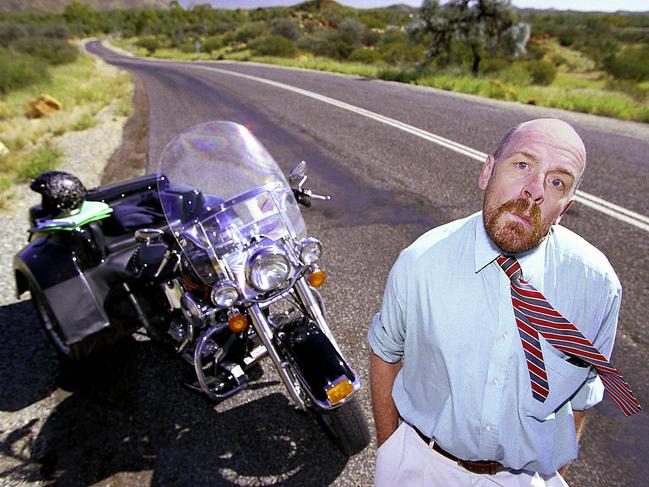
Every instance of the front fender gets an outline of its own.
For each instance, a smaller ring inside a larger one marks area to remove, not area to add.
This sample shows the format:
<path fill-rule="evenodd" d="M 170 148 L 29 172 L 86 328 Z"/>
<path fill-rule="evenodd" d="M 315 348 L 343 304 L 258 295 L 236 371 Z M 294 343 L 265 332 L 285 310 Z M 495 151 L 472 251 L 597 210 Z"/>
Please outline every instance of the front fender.
<path fill-rule="evenodd" d="M 19 296 L 29 289 L 39 290 L 43 295 L 54 315 L 64 336 L 66 344 L 71 345 L 109 326 L 109 319 L 98 301 L 86 277 L 79 266 L 77 258 L 69 246 L 63 244 L 55 239 L 43 236 L 37 236 L 20 252 L 15 256 L 13 265 L 16 282 L 17 295 Z"/>
<path fill-rule="evenodd" d="M 329 339 L 318 326 L 315 322 L 304 317 L 286 324 L 282 327 L 281 344 L 293 366 L 303 387 L 305 387 L 314 404 L 322 409 L 332 409 L 351 399 L 360 387 L 360 383 L 356 374 L 339 353 Z M 353 385 L 354 391 L 340 403 L 331 404 L 326 390 L 345 378 Z"/>

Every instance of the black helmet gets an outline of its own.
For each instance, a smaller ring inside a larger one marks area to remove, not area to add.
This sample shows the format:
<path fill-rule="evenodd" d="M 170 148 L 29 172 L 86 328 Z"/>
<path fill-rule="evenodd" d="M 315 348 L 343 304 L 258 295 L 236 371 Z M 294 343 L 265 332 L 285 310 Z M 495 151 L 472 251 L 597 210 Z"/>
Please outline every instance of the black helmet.
<path fill-rule="evenodd" d="M 54 215 L 62 212 L 69 213 L 80 208 L 86 195 L 87 191 L 81 181 L 74 175 L 60 171 L 50 171 L 41 174 L 32 181 L 30 188 L 34 191 L 42 195 L 42 209 Z"/>

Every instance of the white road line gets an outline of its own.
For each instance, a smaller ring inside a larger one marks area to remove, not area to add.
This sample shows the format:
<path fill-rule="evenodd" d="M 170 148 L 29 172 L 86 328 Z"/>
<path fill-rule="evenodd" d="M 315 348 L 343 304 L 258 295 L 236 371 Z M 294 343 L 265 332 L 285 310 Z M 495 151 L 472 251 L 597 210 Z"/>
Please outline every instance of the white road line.
<path fill-rule="evenodd" d="M 487 154 L 464 145 L 391 118 L 341 101 L 330 97 L 282 83 L 241 73 L 211 67 L 181 64 L 185 67 L 213 71 L 262 83 L 299 94 L 364 116 L 407 132 L 481 162 L 485 160 Z M 576 201 L 595 210 L 647 232 L 649 232 L 649 218 L 645 216 L 612 203 L 588 193 L 578 190 L 576 194 Z"/>

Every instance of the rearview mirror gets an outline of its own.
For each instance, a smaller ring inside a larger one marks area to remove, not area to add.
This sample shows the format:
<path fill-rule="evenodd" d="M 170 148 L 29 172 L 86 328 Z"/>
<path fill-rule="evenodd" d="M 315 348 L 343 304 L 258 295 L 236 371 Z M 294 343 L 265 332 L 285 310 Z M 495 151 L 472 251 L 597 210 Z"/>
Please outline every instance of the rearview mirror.
<path fill-rule="evenodd" d="M 292 189 L 301 189 L 305 182 L 307 177 L 305 173 L 306 167 L 306 161 L 301 161 L 291 170 L 288 176 L 289 182 Z"/>

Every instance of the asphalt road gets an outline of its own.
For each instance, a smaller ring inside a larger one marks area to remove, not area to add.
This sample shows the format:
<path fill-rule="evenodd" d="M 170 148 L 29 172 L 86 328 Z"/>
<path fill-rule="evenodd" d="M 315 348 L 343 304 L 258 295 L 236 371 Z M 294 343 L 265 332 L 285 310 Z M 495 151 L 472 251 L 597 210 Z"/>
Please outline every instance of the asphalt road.
<path fill-rule="evenodd" d="M 378 310 L 387 273 L 399 251 L 428 229 L 481 209 L 481 194 L 476 186 L 480 162 L 401 129 L 310 96 L 231 73 L 244 74 L 300 88 L 377 113 L 486 153 L 493 150 L 501 135 L 513 124 L 535 117 L 558 116 L 574 124 L 589 150 L 589 166 L 581 190 L 643 215 L 648 215 L 649 126 L 484 99 L 363 78 L 240 63 L 166 63 L 125 58 L 92 43 L 89 50 L 138 75 L 147 92 L 149 109 L 149 171 L 153 171 L 163 147 L 178 131 L 207 120 L 231 120 L 248 126 L 287 172 L 300 160 L 307 160 L 310 188 L 334 198 L 304 212 L 309 232 L 323 241 L 329 280 L 324 289 L 333 329 L 350 362 L 359 371 L 365 386 L 360 398 L 369 417 L 366 332 L 372 316 Z M 62 485 L 342 485 L 372 485 L 374 444 L 350 460 L 338 453 L 310 417 L 294 412 L 271 367 L 255 387 L 216 407 L 179 386 L 181 366 L 150 342 L 134 341 L 101 358 L 84 379 L 61 369 L 36 328 L 28 302 L 3 308 L 1 339 L 12 339 L 12 363 L 25 370 L 19 377 L 3 374 L 1 409 L 15 411 L 41 401 L 48 418 L 21 473 L 26 481 L 49 478 Z M 632 385 L 641 403 L 649 405 L 646 317 L 649 313 L 649 248 L 646 231 L 578 203 L 562 221 L 607 254 L 625 287 L 614 360 Z M 591 411 L 580 454 L 566 478 L 574 486 L 645 486 L 648 478 L 649 422 L 646 413 L 625 419 L 608 399 Z M 24 425 L 11 438 L 18 440 L 31 433 Z"/>

